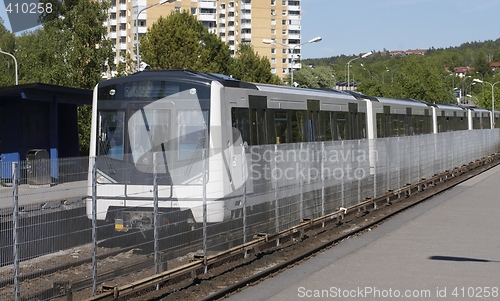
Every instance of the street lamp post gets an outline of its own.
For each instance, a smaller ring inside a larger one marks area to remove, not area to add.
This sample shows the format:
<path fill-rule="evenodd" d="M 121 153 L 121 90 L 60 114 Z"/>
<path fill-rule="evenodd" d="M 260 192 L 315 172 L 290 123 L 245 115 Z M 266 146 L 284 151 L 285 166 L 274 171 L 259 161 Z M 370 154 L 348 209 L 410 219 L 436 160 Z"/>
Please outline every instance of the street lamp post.
<path fill-rule="evenodd" d="M 494 116 L 495 107 L 494 106 L 494 86 L 499 83 L 500 83 L 500 81 L 493 83 L 493 84 L 483 80 L 475 79 L 472 81 L 482 83 L 484 84 L 485 83 L 490 85 L 492 90 L 492 103 L 491 128 L 493 128 L 495 127 Z"/>
<path fill-rule="evenodd" d="M 136 70 L 139 71 L 140 60 L 139 47 L 139 28 L 138 19 L 140 14 L 144 11 L 150 8 L 158 5 L 162 5 L 162 4 L 175 2 L 177 0 L 160 0 L 159 2 L 155 3 L 144 8 L 138 11 L 136 15 L 135 30 L 136 28 Z"/>
<path fill-rule="evenodd" d="M 364 54 L 360 57 L 357 57 L 348 61 L 347 65 L 348 73 L 347 90 L 350 90 L 350 63 L 355 60 L 362 58 L 365 58 L 373 54 L 371 51 L 369 52 Z"/>
<path fill-rule="evenodd" d="M 15 63 L 15 80 L 17 86 L 18 84 L 18 64 L 16 59 L 12 54 L 5 52 L 0 49 L 0 53 L 2 53 L 7 55 L 13 58 L 13 59 Z"/>
<path fill-rule="evenodd" d="M 293 77 L 294 65 L 295 49 L 301 46 L 306 44 L 319 42 L 323 39 L 320 37 L 316 37 L 306 42 L 299 44 L 296 45 L 292 47 L 289 46 L 291 45 L 285 44 L 281 44 L 279 45 L 286 46 L 287 46 L 291 52 L 292 55 L 290 73 L 290 86 L 293 86 Z M 274 41 L 265 39 L 263 41 L 264 44 L 271 44 L 275 43 Z"/>

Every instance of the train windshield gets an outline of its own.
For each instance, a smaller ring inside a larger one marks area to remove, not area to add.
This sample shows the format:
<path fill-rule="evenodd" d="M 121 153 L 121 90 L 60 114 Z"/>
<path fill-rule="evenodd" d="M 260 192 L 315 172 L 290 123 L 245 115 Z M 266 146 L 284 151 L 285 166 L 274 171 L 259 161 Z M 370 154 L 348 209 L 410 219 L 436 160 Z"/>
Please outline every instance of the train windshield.
<path fill-rule="evenodd" d="M 104 99 L 99 102 L 97 113 L 98 119 L 97 124 L 98 134 L 96 146 L 97 155 L 102 157 L 98 162 L 99 167 L 115 181 L 120 182 L 125 181 L 131 183 L 150 183 L 152 173 L 163 174 L 164 183 L 184 183 L 199 176 L 202 170 L 203 149 L 207 149 L 208 143 L 209 121 L 209 111 L 210 103 L 209 99 L 200 99 L 198 93 L 206 94 L 206 87 L 192 85 L 186 90 L 176 93 L 174 88 L 167 89 L 165 84 L 164 94 L 153 93 L 156 95 L 170 94 L 158 99 L 139 98 L 135 99 Z M 125 89 L 122 94 L 128 97 L 131 92 Z M 118 90 L 108 95 L 115 96 Z"/>

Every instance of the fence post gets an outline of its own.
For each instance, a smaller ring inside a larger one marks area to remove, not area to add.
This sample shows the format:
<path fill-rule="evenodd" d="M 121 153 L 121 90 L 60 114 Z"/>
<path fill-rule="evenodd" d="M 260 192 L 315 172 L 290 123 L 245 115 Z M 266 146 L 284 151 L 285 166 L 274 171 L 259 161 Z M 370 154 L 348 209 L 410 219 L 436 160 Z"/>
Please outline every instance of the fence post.
<path fill-rule="evenodd" d="M 13 209 L 13 253 L 14 275 L 14 293 L 16 301 L 20 300 L 19 273 L 20 275 L 19 266 L 19 235 L 18 212 L 19 208 L 18 191 L 18 162 L 12 162 L 12 175 L 11 179 L 12 183 Z"/>
<path fill-rule="evenodd" d="M 95 163 L 96 158 L 94 156 L 93 160 L 94 160 L 92 167 L 92 255 L 93 289 L 93 296 L 97 295 L 97 204 L 96 200 L 97 190 L 96 182 L 97 174 Z"/>
<path fill-rule="evenodd" d="M 321 188 L 321 216 L 325 216 L 325 178 L 324 174 L 326 150 L 325 152 L 325 142 L 321 142 L 321 165 L 320 169 L 321 175 L 321 183 L 322 181 Z M 326 223 L 322 222 L 322 227 L 324 227 Z"/>
<path fill-rule="evenodd" d="M 207 201 L 206 196 L 207 192 L 206 189 L 207 181 L 206 158 L 206 151 L 208 150 L 207 146 L 204 145 L 202 149 L 202 178 L 203 182 L 202 183 L 203 187 L 202 188 L 203 210 L 203 254 L 206 258 L 207 254 Z M 209 268 L 205 265 L 204 269 L 204 273 L 207 273 L 207 268 Z M 204 127 L 204 132 L 206 135 L 206 124 Z"/>
<path fill-rule="evenodd" d="M 279 217 L 280 219 L 279 213 L 278 192 L 279 184 L 279 180 L 278 176 L 274 177 L 273 176 L 273 171 L 277 173 L 277 168 L 278 162 L 276 162 L 277 150 L 277 145 L 274 145 L 274 155 L 272 161 L 273 167 L 274 167 L 271 171 L 271 176 L 273 178 L 272 180 L 274 184 L 274 193 L 275 207 L 274 211 L 275 217 L 275 231 L 277 234 L 280 230 L 279 229 Z M 279 246 L 280 242 L 280 238 L 276 238 L 276 246 Z"/>
<path fill-rule="evenodd" d="M 159 250 L 159 242 L 158 223 L 159 225 L 158 216 L 158 186 L 157 163 L 157 152 L 153 152 L 153 201 L 154 209 L 153 216 L 154 238 L 154 254 L 155 270 L 155 274 L 160 273 L 160 264 L 159 259 L 160 261 Z M 156 284 L 156 290 L 159 290 L 161 284 Z"/>
<path fill-rule="evenodd" d="M 299 186 L 300 190 L 299 195 L 300 195 L 299 206 L 299 223 L 303 221 L 304 215 L 304 206 L 303 185 L 304 185 L 303 181 L 304 180 L 299 177 Z M 301 150 L 302 152 L 304 143 L 300 143 L 300 147 L 298 163 L 298 167 L 299 175 L 301 174 L 300 172 L 302 168 L 302 162 L 300 158 Z"/>
<path fill-rule="evenodd" d="M 246 160 L 246 147 L 245 143 L 242 147 L 241 163 L 242 167 L 243 190 L 242 201 L 242 211 L 243 233 L 243 241 L 244 245 L 247 241 L 246 239 L 247 235 L 246 231 L 247 227 L 247 219 L 246 205 L 247 201 L 246 194 L 246 179 L 245 177 L 247 165 Z M 247 251 L 245 251 L 244 256 L 245 259 L 247 256 Z"/>

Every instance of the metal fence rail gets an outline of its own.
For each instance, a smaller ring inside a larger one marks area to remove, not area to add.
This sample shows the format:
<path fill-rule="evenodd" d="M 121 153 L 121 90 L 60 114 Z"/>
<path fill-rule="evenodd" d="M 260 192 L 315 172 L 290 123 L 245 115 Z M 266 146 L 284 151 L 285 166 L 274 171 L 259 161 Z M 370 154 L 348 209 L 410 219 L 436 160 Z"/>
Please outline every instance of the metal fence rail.
<path fill-rule="evenodd" d="M 0 188 L 0 299 L 21 300 L 34 297 L 33 283 L 28 284 L 28 275 L 36 278 L 50 264 L 78 262 L 84 257 L 91 259 L 88 268 L 79 272 L 93 281 L 81 285 L 92 286 L 94 294 L 104 275 L 113 275 L 114 271 L 129 272 L 123 266 L 137 266 L 137 259 L 143 258 L 140 268 L 154 274 L 175 266 L 177 257 L 190 253 L 207 256 L 247 242 L 260 233 L 276 233 L 297 225 L 303 220 L 316 218 L 384 194 L 387 190 L 396 190 L 409 184 L 497 152 L 500 148 L 500 129 L 452 132 L 421 136 L 386 138 L 374 140 L 321 142 L 244 147 L 200 152 L 198 157 L 187 165 L 168 165 L 169 174 L 164 174 L 165 162 L 157 158 L 150 158 L 159 164 L 150 170 L 144 170 L 141 188 L 128 186 L 112 197 L 125 200 L 131 210 L 142 210 L 149 207 L 151 227 L 143 231 L 115 232 L 113 222 L 108 224 L 95 220 L 107 212 L 99 198 L 105 189 L 96 182 L 103 182 L 103 169 L 112 170 L 113 174 L 132 175 L 138 167 L 133 164 L 120 163 L 109 158 L 91 158 L 90 171 L 88 158 L 73 158 L 50 162 L 21 162 L 17 167 L 1 165 L 13 172 L 14 178 L 4 179 L 4 187 Z M 67 275 L 46 275 L 52 282 L 35 282 L 39 291 L 52 292 L 54 282 L 69 281 Z M 104 255 L 117 245 L 126 246 L 137 251 L 121 254 L 119 260 L 105 261 Z M 161 184 L 181 178 L 185 186 L 181 199 L 167 199 L 173 192 L 171 186 Z M 48 301 L 52 296 L 37 294 L 36 299 Z M 211 222 L 222 217 L 217 208 L 223 210 L 224 220 L 215 223 Z M 50 169 L 57 166 L 58 170 L 56 179 Z M 230 170 L 230 177 L 215 177 Z M 78 247 L 68 252 L 62 251 L 72 247 Z M 50 184 L 43 183 L 49 175 Z M 176 206 L 185 210 L 170 210 Z M 121 162 L 133 162 L 131 158 Z M 87 213 L 86 208 L 95 208 Z"/>

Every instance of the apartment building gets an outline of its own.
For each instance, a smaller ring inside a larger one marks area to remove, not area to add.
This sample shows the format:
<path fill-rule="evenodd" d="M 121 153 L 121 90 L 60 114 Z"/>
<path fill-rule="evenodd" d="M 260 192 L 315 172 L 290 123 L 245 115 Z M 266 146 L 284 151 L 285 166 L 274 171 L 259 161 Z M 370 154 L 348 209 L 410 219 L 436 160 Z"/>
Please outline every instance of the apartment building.
<path fill-rule="evenodd" d="M 290 73 L 292 66 L 296 70 L 301 68 L 300 60 L 301 40 L 301 11 L 300 0 L 177 0 L 171 3 L 167 2 L 142 10 L 148 6 L 158 3 L 158 0 L 111 0 L 111 6 L 106 24 L 108 28 L 108 36 L 112 43 L 116 54 L 115 59 L 115 65 L 124 60 L 129 55 L 131 59 L 136 60 L 135 52 L 137 37 L 136 30 L 140 37 L 146 34 L 148 28 L 161 16 L 167 16 L 173 11 L 180 11 L 187 10 L 197 17 L 211 32 L 218 35 L 230 48 L 231 54 L 235 54 L 240 44 L 251 44 L 256 52 L 261 56 L 266 56 L 270 60 L 272 72 L 282 78 Z M 112 70 L 112 74 L 106 75 L 111 77 L 116 70 Z"/>

